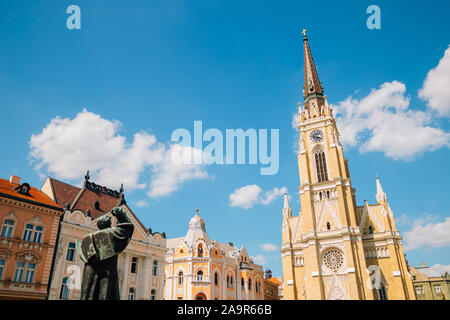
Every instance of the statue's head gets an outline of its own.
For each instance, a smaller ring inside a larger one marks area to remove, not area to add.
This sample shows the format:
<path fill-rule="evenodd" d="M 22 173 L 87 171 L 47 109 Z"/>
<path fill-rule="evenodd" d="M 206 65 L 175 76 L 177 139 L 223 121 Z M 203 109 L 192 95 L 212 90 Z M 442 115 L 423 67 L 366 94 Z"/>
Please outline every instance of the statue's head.
<path fill-rule="evenodd" d="M 112 227 L 111 226 L 111 217 L 108 215 L 102 217 L 97 221 L 97 225 L 100 230 L 108 228 Z"/>

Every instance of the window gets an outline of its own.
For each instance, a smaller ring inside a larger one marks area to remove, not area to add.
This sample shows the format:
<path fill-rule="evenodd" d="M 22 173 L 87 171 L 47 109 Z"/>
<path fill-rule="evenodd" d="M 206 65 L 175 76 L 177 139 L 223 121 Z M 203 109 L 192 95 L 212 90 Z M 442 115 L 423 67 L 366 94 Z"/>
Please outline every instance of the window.
<path fill-rule="evenodd" d="M 197 273 L 197 281 L 203 281 L 203 271 L 201 270 L 200 269 Z"/>
<path fill-rule="evenodd" d="M 182 271 L 180 271 L 178 275 L 178 285 L 182 285 L 184 280 L 183 280 L 184 278 L 183 277 L 184 275 Z"/>
<path fill-rule="evenodd" d="M 234 287 L 233 280 L 233 276 L 230 276 L 230 287 L 233 288 Z"/>
<path fill-rule="evenodd" d="M 75 255 L 75 243 L 71 242 L 68 245 L 68 247 L 66 255 L 66 260 L 69 261 L 74 261 Z"/>
<path fill-rule="evenodd" d="M 138 258 L 136 257 L 132 257 L 131 268 L 131 273 L 132 273 L 136 274 L 137 272 L 138 262 Z"/>
<path fill-rule="evenodd" d="M 421 295 L 425 294 L 424 293 L 424 289 L 422 285 L 417 286 L 415 288 L 416 294 Z"/>
<path fill-rule="evenodd" d="M 152 300 L 156 300 L 156 290 L 154 289 L 151 290 L 151 295 L 150 299 Z"/>
<path fill-rule="evenodd" d="M 380 289 L 378 289 L 379 300 L 388 300 L 387 298 L 386 291 L 384 285 L 381 285 Z"/>
<path fill-rule="evenodd" d="M 330 230 L 331 228 L 331 226 L 329 222 L 327 222 L 327 230 Z"/>
<path fill-rule="evenodd" d="M 17 282 L 22 282 L 23 275 L 25 266 L 25 263 L 23 262 L 17 262 L 14 278 L 14 281 Z"/>
<path fill-rule="evenodd" d="M 214 275 L 214 285 L 217 286 L 218 286 L 218 282 L 219 282 L 218 278 L 218 274 L 217 271 Z"/>
<path fill-rule="evenodd" d="M 378 292 L 379 300 L 387 300 L 386 292 L 385 289 L 384 285 L 381 285 L 380 289 L 378 289 Z"/>
<path fill-rule="evenodd" d="M 135 300 L 135 290 L 134 288 L 131 288 L 129 289 L 128 300 Z"/>
<path fill-rule="evenodd" d="M 442 290 L 440 285 L 436 285 L 434 286 L 435 290 L 435 293 L 438 294 L 442 294 Z"/>
<path fill-rule="evenodd" d="M 66 277 L 67 278 L 63 278 L 62 281 L 60 293 L 60 297 L 58 298 L 65 300 L 69 299 L 69 293 L 68 282 L 68 278 Z"/>
<path fill-rule="evenodd" d="M 369 234 L 373 234 L 373 230 L 372 226 L 369 226 Z"/>
<path fill-rule="evenodd" d="M 27 241 L 31 241 L 31 237 L 33 232 L 34 226 L 31 224 L 26 224 L 23 237 L 23 240 Z"/>
<path fill-rule="evenodd" d="M 4 271 L 5 260 L 0 260 L 0 280 L 2 279 L 3 269 Z"/>
<path fill-rule="evenodd" d="M 241 290 L 245 290 L 245 283 L 243 278 L 241 278 Z"/>
<path fill-rule="evenodd" d="M 158 274 L 158 261 L 156 260 L 154 260 L 153 263 L 152 275 L 155 276 L 159 275 Z"/>
<path fill-rule="evenodd" d="M 33 241 L 33 242 L 37 243 L 41 243 L 41 240 L 43 231 L 43 227 L 41 226 L 36 226 L 36 230 L 34 234 Z"/>
<path fill-rule="evenodd" d="M 315 154 L 315 159 L 316 167 L 318 182 L 328 181 L 328 177 L 326 164 L 325 155 L 324 151 L 317 151 Z"/>
<path fill-rule="evenodd" d="M 199 244 L 198 247 L 198 257 L 203 257 L 203 251 L 202 244 Z"/>
<path fill-rule="evenodd" d="M 31 263 L 28 263 L 28 265 L 26 273 L 25 282 L 30 283 L 32 283 L 34 278 L 35 271 L 36 265 Z"/>
<path fill-rule="evenodd" d="M 10 219 L 6 220 L 5 221 L 2 230 L 1 237 L 5 237 L 10 238 L 11 236 L 14 224 L 14 220 L 8 220 Z"/>
<path fill-rule="evenodd" d="M 250 292 L 252 290 L 252 286 L 251 279 L 249 279 L 248 282 L 248 288 Z"/>

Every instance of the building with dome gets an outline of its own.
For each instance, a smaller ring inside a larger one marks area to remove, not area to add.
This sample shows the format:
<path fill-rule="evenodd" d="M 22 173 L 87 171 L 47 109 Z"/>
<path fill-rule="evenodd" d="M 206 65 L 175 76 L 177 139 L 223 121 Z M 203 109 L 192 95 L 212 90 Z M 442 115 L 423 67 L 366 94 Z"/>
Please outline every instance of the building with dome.
<path fill-rule="evenodd" d="M 254 263 L 243 246 L 239 249 L 231 243 L 224 244 L 210 239 L 206 229 L 204 220 L 200 216 L 197 209 L 195 214 L 190 221 L 186 235 L 182 237 L 167 240 L 167 249 L 165 267 L 165 289 L 164 296 L 166 300 L 262 300 L 264 296 L 264 274 L 263 267 Z"/>

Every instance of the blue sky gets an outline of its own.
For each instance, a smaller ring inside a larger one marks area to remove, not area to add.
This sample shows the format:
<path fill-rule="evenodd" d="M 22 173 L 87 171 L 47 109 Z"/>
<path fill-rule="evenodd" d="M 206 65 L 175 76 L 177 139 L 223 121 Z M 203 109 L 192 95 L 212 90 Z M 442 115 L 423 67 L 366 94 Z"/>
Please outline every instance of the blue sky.
<path fill-rule="evenodd" d="M 141 189 L 125 184 L 127 201 L 146 226 L 175 238 L 184 235 L 190 219 L 198 207 L 212 239 L 246 246 L 249 255 L 257 257 L 277 275 L 281 275 L 280 251 L 266 251 L 259 245 L 272 244 L 279 247 L 281 241 L 282 197 L 265 204 L 257 203 L 247 209 L 230 205 L 229 197 L 236 189 L 249 185 L 257 185 L 265 192 L 284 187 L 288 189 L 294 213 L 300 209 L 296 192 L 299 182 L 295 151 L 296 133 L 291 124 L 303 84 L 303 52 L 300 31 L 307 27 L 313 56 L 330 103 L 345 114 L 345 100 L 353 96 L 351 104 L 356 110 L 386 83 L 387 97 L 404 104 L 403 110 L 381 106 L 384 117 L 391 112 L 423 126 L 416 131 L 404 131 L 400 145 L 393 145 L 389 132 L 380 135 L 380 126 L 360 131 L 357 139 L 349 139 L 344 151 L 349 163 L 353 186 L 357 189 L 357 201 L 360 206 L 364 199 L 375 203 L 375 174 L 378 173 L 401 231 L 413 237 L 412 229 L 423 233 L 444 228 L 450 215 L 449 179 L 449 105 L 438 101 L 438 107 L 430 108 L 429 101 L 436 90 L 428 90 L 427 98 L 420 98 L 419 93 L 430 70 L 437 67 L 450 44 L 449 4 L 442 1 L 340 1 L 159 1 L 61 1 L 1 1 L 0 6 L 0 129 L 3 153 L 0 159 L 0 176 L 7 179 L 12 173 L 39 187 L 47 174 L 72 183 L 79 183 L 88 168 L 79 169 L 78 157 L 91 161 L 115 154 L 96 140 L 68 141 L 60 153 L 74 160 L 66 168 L 55 170 L 58 161 L 38 159 L 30 153 L 32 135 L 41 137 L 38 148 L 42 155 L 59 154 L 48 136 L 74 121 L 86 109 L 91 120 L 101 119 L 105 129 L 111 130 L 109 139 L 126 150 L 132 150 L 136 132 L 153 137 L 167 149 L 173 129 L 184 128 L 193 131 L 193 120 L 202 120 L 204 128 L 280 129 L 280 171 L 274 176 L 260 176 L 259 165 L 213 165 L 188 173 L 192 179 L 175 181 L 175 190 L 166 190 L 158 196 L 149 196 L 148 188 L 155 176 L 152 165 L 144 164 L 131 172 L 116 172 L 119 179 L 126 180 L 134 173 Z M 430 265 L 450 265 L 450 241 L 445 231 L 440 241 L 410 244 L 407 259 L 416 266 L 423 261 Z M 66 8 L 75 3 L 81 8 L 82 30 L 68 30 Z M 381 30 L 368 30 L 366 8 L 373 3 L 381 7 Z M 383 121 L 374 114 L 361 113 L 344 118 L 346 130 L 359 121 Z M 67 120 L 58 122 L 44 134 L 44 130 L 56 116 Z M 169 171 L 157 159 L 159 173 Z M 109 169 L 120 171 L 120 165 L 108 163 Z M 440 68 L 440 76 L 448 80 L 450 75 Z"/>

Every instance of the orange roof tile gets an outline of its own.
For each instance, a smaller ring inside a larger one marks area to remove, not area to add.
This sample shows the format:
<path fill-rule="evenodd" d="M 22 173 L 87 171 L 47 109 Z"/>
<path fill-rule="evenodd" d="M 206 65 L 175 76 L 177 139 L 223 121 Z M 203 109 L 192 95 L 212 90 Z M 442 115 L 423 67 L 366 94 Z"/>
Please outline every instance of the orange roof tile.
<path fill-rule="evenodd" d="M 283 284 L 276 278 L 273 277 L 268 280 L 268 281 L 278 285 L 279 285 Z"/>
<path fill-rule="evenodd" d="M 0 178 L 0 196 L 12 197 L 16 198 L 21 199 L 26 202 L 30 202 L 38 205 L 42 205 L 47 207 L 51 207 L 55 209 L 62 209 L 60 205 L 59 205 L 51 199 L 44 193 L 38 189 L 34 187 L 30 186 L 29 195 L 22 194 L 15 190 L 19 185 L 17 184 L 12 184 L 7 180 Z"/>

